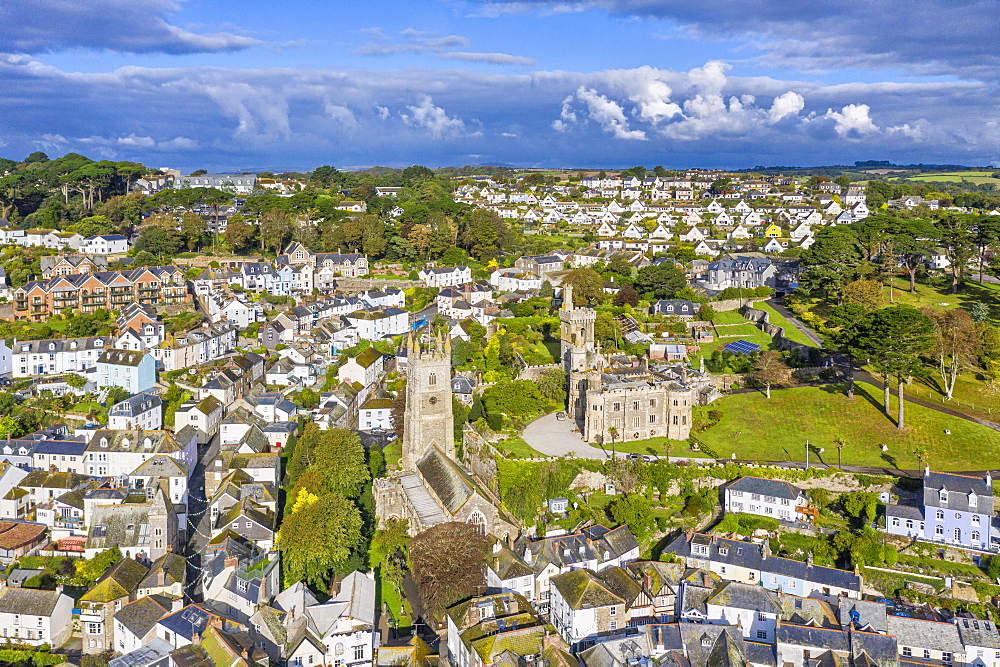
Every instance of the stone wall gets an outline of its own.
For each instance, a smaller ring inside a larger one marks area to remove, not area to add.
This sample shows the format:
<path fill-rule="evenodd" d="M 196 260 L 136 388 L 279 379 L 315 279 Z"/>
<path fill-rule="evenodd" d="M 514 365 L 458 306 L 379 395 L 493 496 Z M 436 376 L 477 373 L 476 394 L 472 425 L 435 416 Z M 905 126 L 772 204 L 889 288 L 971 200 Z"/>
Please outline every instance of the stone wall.
<path fill-rule="evenodd" d="M 784 327 L 769 323 L 769 312 L 746 305 L 742 307 L 741 314 L 747 319 L 757 323 L 760 328 L 774 339 L 779 349 L 785 351 L 797 351 L 804 355 L 808 354 L 809 346 L 800 343 L 789 339 L 785 337 Z"/>
<path fill-rule="evenodd" d="M 495 494 L 499 495 L 499 490 L 497 478 L 496 449 L 469 424 L 464 424 L 463 429 L 462 452 L 463 462 L 474 475 Z"/>
<path fill-rule="evenodd" d="M 422 281 L 392 279 L 384 278 L 337 278 L 335 282 L 336 289 L 345 292 L 358 292 L 370 290 L 390 288 L 403 289 L 411 287 L 420 287 L 424 285 Z"/>
<path fill-rule="evenodd" d="M 756 302 L 765 300 L 770 297 L 749 297 L 710 302 L 706 303 L 717 312 L 723 312 L 736 310 Z"/>
<path fill-rule="evenodd" d="M 529 380 L 536 383 L 545 372 L 553 370 L 562 370 L 562 366 L 558 364 L 546 365 L 526 366 L 520 371 L 517 377 L 518 380 Z"/>

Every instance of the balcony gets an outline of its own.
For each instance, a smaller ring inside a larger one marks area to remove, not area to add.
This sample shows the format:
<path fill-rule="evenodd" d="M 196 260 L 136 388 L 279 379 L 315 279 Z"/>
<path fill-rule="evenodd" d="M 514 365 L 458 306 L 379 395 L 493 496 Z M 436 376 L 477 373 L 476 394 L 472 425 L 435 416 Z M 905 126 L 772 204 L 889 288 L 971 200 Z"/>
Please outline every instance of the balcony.
<path fill-rule="evenodd" d="M 156 292 L 160 291 L 160 287 L 139 287 L 138 290 L 141 293 L 147 293 Z"/>

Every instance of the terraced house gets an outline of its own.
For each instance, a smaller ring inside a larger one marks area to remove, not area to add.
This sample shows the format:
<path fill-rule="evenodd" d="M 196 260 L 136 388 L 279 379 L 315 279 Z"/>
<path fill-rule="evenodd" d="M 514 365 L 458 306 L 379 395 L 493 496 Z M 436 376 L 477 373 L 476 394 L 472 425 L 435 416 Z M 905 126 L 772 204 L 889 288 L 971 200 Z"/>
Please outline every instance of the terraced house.
<path fill-rule="evenodd" d="M 43 321 L 52 315 L 68 309 L 89 313 L 101 308 L 108 310 L 119 310 L 127 304 L 134 302 L 150 306 L 167 306 L 188 304 L 192 303 L 184 275 L 177 267 L 168 266 L 138 268 L 129 271 L 99 272 L 77 275 L 58 276 L 46 280 L 29 282 L 13 291 L 13 319 Z"/>

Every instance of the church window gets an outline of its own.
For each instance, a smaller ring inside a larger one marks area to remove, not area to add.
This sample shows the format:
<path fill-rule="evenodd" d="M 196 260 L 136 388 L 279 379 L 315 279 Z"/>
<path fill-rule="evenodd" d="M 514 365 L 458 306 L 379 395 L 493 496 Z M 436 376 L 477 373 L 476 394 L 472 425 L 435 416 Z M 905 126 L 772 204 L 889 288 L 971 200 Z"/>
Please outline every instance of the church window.
<path fill-rule="evenodd" d="M 430 373 L 428 379 L 428 386 L 436 386 L 437 382 L 437 378 L 436 373 Z"/>
<path fill-rule="evenodd" d="M 474 526 L 479 533 L 484 534 L 486 527 L 486 517 L 476 509 L 471 515 L 468 520 L 468 523 Z"/>

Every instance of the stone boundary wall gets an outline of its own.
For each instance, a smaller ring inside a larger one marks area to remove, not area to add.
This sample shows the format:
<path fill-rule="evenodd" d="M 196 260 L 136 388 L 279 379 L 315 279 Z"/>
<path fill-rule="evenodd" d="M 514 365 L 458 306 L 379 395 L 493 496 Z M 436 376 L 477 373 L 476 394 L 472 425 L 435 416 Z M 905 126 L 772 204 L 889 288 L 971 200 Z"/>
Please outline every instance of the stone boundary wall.
<path fill-rule="evenodd" d="M 517 377 L 517 380 L 529 380 L 535 382 L 547 371 L 552 370 L 562 370 L 562 366 L 558 364 L 550 364 L 548 365 L 543 365 L 527 366 L 521 369 Z"/>
<path fill-rule="evenodd" d="M 709 305 L 715 312 L 725 312 L 739 309 L 749 305 L 758 301 L 763 301 L 771 297 L 749 297 L 747 298 L 741 298 L 718 301 L 708 301 L 703 305 Z"/>
<path fill-rule="evenodd" d="M 338 278 L 335 282 L 337 291 L 350 292 L 358 292 L 376 289 L 392 288 L 403 289 L 411 287 L 421 287 L 425 285 L 422 281 L 390 279 L 384 278 Z"/>
<path fill-rule="evenodd" d="M 499 494 L 496 458 L 498 454 L 497 450 L 467 422 L 463 427 L 462 452 L 462 459 L 471 472 L 495 494 Z"/>
<path fill-rule="evenodd" d="M 785 337 L 784 327 L 769 323 L 769 312 L 746 305 L 741 309 L 741 314 L 747 319 L 754 322 L 766 333 L 774 338 L 779 349 L 785 351 L 795 351 L 805 355 L 811 347 L 789 339 Z"/>

